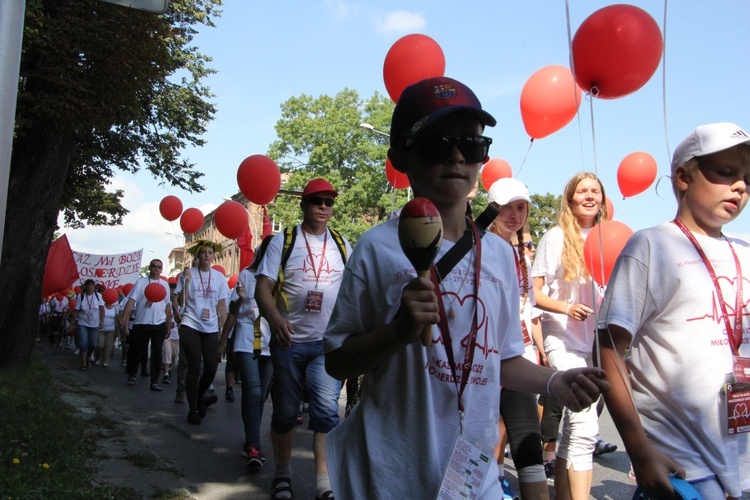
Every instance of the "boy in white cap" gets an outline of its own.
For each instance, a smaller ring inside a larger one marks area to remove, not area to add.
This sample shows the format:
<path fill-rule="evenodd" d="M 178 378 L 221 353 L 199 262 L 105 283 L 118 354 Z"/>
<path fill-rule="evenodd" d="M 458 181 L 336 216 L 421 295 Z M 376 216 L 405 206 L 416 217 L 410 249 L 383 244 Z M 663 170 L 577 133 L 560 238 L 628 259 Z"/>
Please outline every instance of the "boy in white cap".
<path fill-rule="evenodd" d="M 634 233 L 621 253 L 611 276 L 598 320 L 602 366 L 613 389 L 604 397 L 633 464 L 638 483 L 653 496 L 672 498 L 671 474 L 686 478 L 706 499 L 740 497 L 750 486 L 750 459 L 747 412 L 736 412 L 740 399 L 750 400 L 750 392 L 740 393 L 738 384 L 750 382 L 750 350 L 747 326 L 750 267 L 750 244 L 723 234 L 722 227 L 738 217 L 747 203 L 750 178 L 750 135 L 738 126 L 727 122 L 699 126 L 675 149 L 671 167 L 672 184 L 678 204 L 675 220 Z"/>
<path fill-rule="evenodd" d="M 491 140 L 481 135 L 485 126 L 497 124 L 468 87 L 448 77 L 435 77 L 418 82 L 404 89 L 393 113 L 388 156 L 395 168 L 408 174 L 415 195 L 429 198 L 439 210 L 444 230 L 438 260 L 469 230 L 469 249 L 445 277 L 419 278 L 398 244 L 398 219 L 388 220 L 365 233 L 348 261 L 338 299 L 324 336 L 327 371 L 340 380 L 365 373 L 361 400 L 344 422 L 329 434 L 327 452 L 333 491 L 338 498 L 436 498 L 440 493 L 473 491 L 479 498 L 503 498 L 492 448 L 497 444 L 500 397 L 500 367 L 502 362 L 502 385 L 518 390 L 552 393 L 577 410 L 591 404 L 605 386 L 598 368 L 584 368 L 559 373 L 533 364 L 521 356 L 524 350 L 520 326 L 518 281 L 511 246 L 491 233 L 480 238 L 474 222 L 466 216 L 466 198 L 475 186 L 480 166 L 486 160 Z M 424 325 L 434 325 L 430 344 L 426 348 L 418 341 Z"/>

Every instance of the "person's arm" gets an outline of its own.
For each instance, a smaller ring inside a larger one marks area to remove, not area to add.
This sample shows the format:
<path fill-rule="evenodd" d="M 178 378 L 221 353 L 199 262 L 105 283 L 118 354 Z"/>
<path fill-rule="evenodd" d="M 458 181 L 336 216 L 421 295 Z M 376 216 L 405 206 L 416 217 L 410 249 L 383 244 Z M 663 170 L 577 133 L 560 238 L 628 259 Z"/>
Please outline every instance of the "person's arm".
<path fill-rule="evenodd" d="M 388 324 L 369 332 L 349 336 L 340 347 L 326 354 L 325 358 L 326 370 L 332 377 L 342 380 L 355 377 L 371 371 L 404 347 L 418 340 L 424 325 L 439 323 L 439 310 L 433 283 L 427 278 L 415 278 L 407 284 L 402 293 L 400 311 L 396 318 Z"/>
<path fill-rule="evenodd" d="M 291 347 L 291 337 L 294 333 L 294 326 L 283 317 L 276 306 L 273 292 L 276 282 L 266 276 L 258 275 L 254 296 L 261 315 L 265 318 L 270 327 L 273 338 L 282 346 L 286 348 Z"/>
<path fill-rule="evenodd" d="M 128 323 L 135 303 L 135 299 L 129 298 L 127 302 L 124 310 L 120 318 L 120 325 L 126 337 L 129 333 Z"/>
<path fill-rule="evenodd" d="M 166 322 L 167 330 L 165 335 L 165 339 L 169 338 L 171 333 L 173 318 L 171 303 L 168 300 L 165 308 L 166 318 Z"/>
<path fill-rule="evenodd" d="M 222 331 L 222 330 L 227 318 L 227 312 L 226 299 L 220 299 L 217 304 L 217 310 L 216 308 L 218 323 L 218 331 Z"/>
<path fill-rule="evenodd" d="M 639 485 L 643 487 L 656 498 L 671 498 L 674 493 L 669 480 L 669 473 L 674 472 L 684 478 L 686 472 L 677 463 L 654 447 L 649 440 L 644 430 L 630 394 L 629 374 L 623 356 L 630 343 L 631 334 L 623 328 L 615 325 L 609 325 L 609 330 L 599 330 L 599 338 L 602 368 L 607 372 L 606 380 L 610 383 L 611 390 L 603 396 L 614 423 L 622 439 L 632 464 Z"/>
<path fill-rule="evenodd" d="M 520 355 L 501 361 L 501 382 L 503 386 L 515 391 L 527 392 L 551 395 L 563 402 L 565 406 L 575 412 L 583 410 L 596 402 L 601 393 L 606 393 L 609 389 L 609 385 L 605 379 L 606 375 L 600 368 L 576 368 L 563 371 L 558 371 L 537 365 Z"/>
<path fill-rule="evenodd" d="M 539 276 L 533 278 L 534 288 L 534 292 L 536 300 L 536 307 L 545 311 L 555 313 L 564 314 L 573 319 L 580 321 L 584 320 L 594 311 L 588 306 L 581 303 L 572 304 L 551 298 L 542 291 L 545 283 L 545 278 Z"/>
<path fill-rule="evenodd" d="M 221 331 L 216 353 L 217 355 L 217 361 L 220 361 L 226 349 L 226 345 L 228 336 L 235 324 L 236 320 L 236 316 L 230 312 L 227 316 L 226 320 Z"/>
<path fill-rule="evenodd" d="M 104 319 L 105 313 L 103 304 L 98 307 L 99 313 L 99 324 L 98 328 L 100 331 L 103 327 L 104 323 Z"/>

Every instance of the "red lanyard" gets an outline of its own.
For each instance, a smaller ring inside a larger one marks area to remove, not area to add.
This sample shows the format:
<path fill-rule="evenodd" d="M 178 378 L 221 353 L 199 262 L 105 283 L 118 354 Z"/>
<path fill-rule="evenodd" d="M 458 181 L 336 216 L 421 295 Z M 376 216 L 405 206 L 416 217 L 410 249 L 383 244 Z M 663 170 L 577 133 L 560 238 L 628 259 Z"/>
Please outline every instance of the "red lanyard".
<path fill-rule="evenodd" d="M 742 342 L 742 338 L 743 330 L 742 325 L 743 311 L 742 307 L 743 302 L 742 271 L 740 263 L 735 251 L 730 241 L 724 237 L 725 240 L 729 246 L 734 259 L 736 270 L 736 284 L 735 319 L 735 325 L 733 329 L 730 323 L 725 301 L 715 272 L 708 258 L 695 237 L 679 218 L 675 218 L 674 223 L 686 236 L 691 242 L 700 256 L 712 280 L 721 310 L 730 346 L 734 355 L 739 355 L 739 348 Z"/>
<path fill-rule="evenodd" d="M 204 283 L 202 278 L 202 274 L 200 268 L 198 268 L 199 278 L 201 285 L 201 290 L 203 294 L 204 297 L 211 293 L 211 269 L 208 270 L 208 278 L 207 289 Z"/>
<path fill-rule="evenodd" d="M 479 299 L 479 289 L 481 265 L 481 237 L 473 220 L 467 217 L 467 222 L 472 230 L 475 247 L 475 257 L 474 268 L 475 272 L 474 295 L 474 307 L 472 324 L 464 354 L 461 376 L 457 375 L 451 336 L 443 300 L 438 300 L 440 320 L 438 324 L 442 334 L 448 360 L 458 396 L 458 407 L 460 419 L 460 430 L 463 431 L 463 422 L 464 408 L 462 396 L 470 376 L 476 347 L 476 341 L 478 333 L 478 312 L 477 303 Z M 440 283 L 435 265 L 430 266 L 430 276 L 436 290 L 440 290 Z M 460 384 L 457 382 L 460 377 Z M 462 297 L 458 297 L 459 302 Z"/>
<path fill-rule="evenodd" d="M 88 304 L 88 307 L 89 311 L 93 310 L 93 294 L 89 295 L 86 295 L 86 299 Z"/>
<path fill-rule="evenodd" d="M 313 273 L 316 279 L 315 287 L 317 290 L 320 274 L 321 274 L 326 252 L 327 244 L 327 238 L 328 232 L 326 228 L 326 230 L 324 238 L 322 254 L 321 253 L 318 269 L 316 270 L 314 261 L 314 257 L 312 253 L 311 248 L 307 239 L 305 231 L 300 227 L 300 231 L 301 231 L 305 240 L 306 245 L 311 265 L 312 265 Z"/>

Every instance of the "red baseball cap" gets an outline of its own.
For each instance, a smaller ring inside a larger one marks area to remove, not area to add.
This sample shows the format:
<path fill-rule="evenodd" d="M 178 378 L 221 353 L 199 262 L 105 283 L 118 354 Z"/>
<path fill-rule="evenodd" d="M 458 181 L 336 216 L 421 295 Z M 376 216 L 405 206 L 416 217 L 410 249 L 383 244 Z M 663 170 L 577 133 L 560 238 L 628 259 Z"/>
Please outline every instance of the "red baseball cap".
<path fill-rule="evenodd" d="M 303 198 L 310 195 L 322 193 L 326 193 L 331 195 L 334 197 L 338 196 L 338 193 L 329 182 L 322 178 L 316 178 L 309 181 L 305 187 L 302 194 Z"/>
<path fill-rule="evenodd" d="M 402 93 L 393 112 L 390 133 L 390 144 L 394 147 L 402 147 L 408 139 L 416 137 L 421 134 L 439 119 L 451 113 L 464 110 L 473 112 L 484 126 L 496 126 L 496 121 L 490 114 L 483 110 L 480 102 L 472 90 L 460 82 L 448 77 L 433 77 L 418 82 L 406 87 Z"/>

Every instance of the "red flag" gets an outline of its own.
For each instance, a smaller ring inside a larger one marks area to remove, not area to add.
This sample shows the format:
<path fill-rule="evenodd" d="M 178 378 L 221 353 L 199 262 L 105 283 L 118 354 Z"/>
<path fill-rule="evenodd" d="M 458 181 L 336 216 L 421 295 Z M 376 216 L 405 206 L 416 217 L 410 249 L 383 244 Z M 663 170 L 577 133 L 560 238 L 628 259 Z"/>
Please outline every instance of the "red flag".
<path fill-rule="evenodd" d="M 253 252 L 252 241 L 253 236 L 248 226 L 243 233 L 237 240 L 237 245 L 240 249 Z"/>
<path fill-rule="evenodd" d="M 42 294 L 45 298 L 53 293 L 69 287 L 78 280 L 79 275 L 72 251 L 66 235 L 64 235 L 51 243 L 48 253 L 43 280 Z"/>
<path fill-rule="evenodd" d="M 240 249 L 240 270 L 244 269 L 251 264 L 254 257 L 254 253 L 252 250 L 248 251 L 244 249 Z"/>
<path fill-rule="evenodd" d="M 263 209 L 263 228 L 262 239 L 272 234 L 272 224 L 268 214 L 266 206 L 264 204 Z"/>

